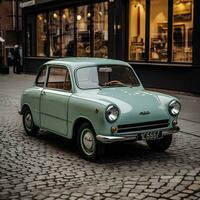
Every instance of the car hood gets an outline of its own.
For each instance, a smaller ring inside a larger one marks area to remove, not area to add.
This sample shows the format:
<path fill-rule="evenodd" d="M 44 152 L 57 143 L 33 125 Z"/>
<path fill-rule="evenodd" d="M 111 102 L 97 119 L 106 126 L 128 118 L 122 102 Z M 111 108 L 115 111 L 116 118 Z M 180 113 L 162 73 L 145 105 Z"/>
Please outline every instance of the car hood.
<path fill-rule="evenodd" d="M 120 110 L 120 117 L 118 121 L 123 124 L 124 123 L 133 123 L 133 117 L 135 123 L 143 121 L 152 121 L 156 120 L 169 119 L 168 106 L 169 102 L 173 99 L 177 99 L 174 97 L 160 93 L 149 91 L 142 89 L 137 88 L 121 87 L 113 88 L 104 88 L 100 90 L 90 92 L 84 95 L 86 97 L 103 103 L 107 106 L 111 104 L 117 105 Z"/>

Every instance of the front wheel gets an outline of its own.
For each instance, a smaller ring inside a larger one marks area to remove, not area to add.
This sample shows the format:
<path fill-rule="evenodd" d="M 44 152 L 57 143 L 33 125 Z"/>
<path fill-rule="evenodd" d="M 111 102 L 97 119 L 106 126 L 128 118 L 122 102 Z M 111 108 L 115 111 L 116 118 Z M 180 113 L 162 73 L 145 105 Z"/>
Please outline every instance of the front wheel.
<path fill-rule="evenodd" d="M 80 127 L 78 131 L 77 143 L 78 147 L 78 148 L 81 153 L 87 160 L 94 161 L 98 159 L 104 152 L 104 144 L 100 143 L 102 142 L 97 141 L 95 136 L 96 136 L 95 132 L 92 127 L 89 123 L 83 123 Z"/>
<path fill-rule="evenodd" d="M 168 149 L 172 142 L 172 134 L 170 135 L 163 136 L 163 138 L 155 140 L 151 140 L 147 141 L 148 146 L 154 151 L 159 152 L 163 152 Z"/>
<path fill-rule="evenodd" d="M 23 124 L 25 131 L 28 134 L 26 135 L 34 136 L 38 133 L 39 129 L 34 123 L 33 120 L 32 114 L 29 108 L 25 108 L 24 112 L 23 113 Z"/>

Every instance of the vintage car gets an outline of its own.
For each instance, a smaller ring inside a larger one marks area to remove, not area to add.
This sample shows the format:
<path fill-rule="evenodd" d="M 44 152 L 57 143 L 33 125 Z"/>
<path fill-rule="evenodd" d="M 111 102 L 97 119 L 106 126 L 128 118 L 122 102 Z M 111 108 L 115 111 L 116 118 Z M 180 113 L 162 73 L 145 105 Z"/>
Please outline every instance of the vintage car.
<path fill-rule="evenodd" d="M 25 90 L 21 98 L 21 106 L 19 113 L 22 115 L 25 132 L 29 135 L 33 136 L 37 134 L 40 128 L 74 140 L 83 156 L 89 160 L 96 160 L 104 151 L 106 143 L 145 140 L 151 149 L 160 152 L 165 151 L 170 145 L 172 141 L 172 135 L 180 130 L 177 124 L 177 120 L 181 107 L 179 100 L 171 96 L 156 92 L 145 90 L 137 76 L 130 65 L 125 62 L 111 59 L 91 58 L 63 58 L 50 61 L 41 66 L 34 84 L 31 88 Z"/>

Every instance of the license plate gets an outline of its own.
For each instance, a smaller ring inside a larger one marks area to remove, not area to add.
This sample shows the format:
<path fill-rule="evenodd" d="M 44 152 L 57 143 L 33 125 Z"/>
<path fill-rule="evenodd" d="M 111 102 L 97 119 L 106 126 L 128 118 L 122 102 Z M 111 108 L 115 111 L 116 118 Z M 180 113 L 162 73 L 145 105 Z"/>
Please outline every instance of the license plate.
<path fill-rule="evenodd" d="M 145 133 L 141 133 L 141 136 L 142 140 L 154 140 L 162 138 L 162 132 L 147 132 Z"/>

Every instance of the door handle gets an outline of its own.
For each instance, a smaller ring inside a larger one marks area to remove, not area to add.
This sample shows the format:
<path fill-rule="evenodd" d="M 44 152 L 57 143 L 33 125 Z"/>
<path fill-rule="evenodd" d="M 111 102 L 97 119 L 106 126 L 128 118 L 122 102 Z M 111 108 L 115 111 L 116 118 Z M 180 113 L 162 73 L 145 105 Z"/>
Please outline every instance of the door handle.
<path fill-rule="evenodd" d="M 41 95 L 46 95 L 46 93 L 47 92 L 43 91 L 42 90 Z"/>

